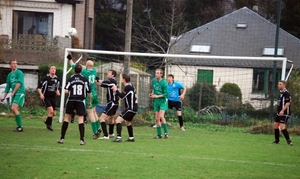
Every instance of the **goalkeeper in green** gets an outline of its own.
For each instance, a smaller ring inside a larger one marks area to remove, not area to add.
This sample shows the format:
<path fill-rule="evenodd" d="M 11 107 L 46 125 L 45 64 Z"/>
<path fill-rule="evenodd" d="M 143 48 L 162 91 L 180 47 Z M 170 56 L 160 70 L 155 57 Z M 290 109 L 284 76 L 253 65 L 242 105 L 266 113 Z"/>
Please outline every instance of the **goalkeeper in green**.
<path fill-rule="evenodd" d="M 166 110 L 167 112 L 168 108 L 168 85 L 166 81 L 162 78 L 163 74 L 163 70 L 161 69 L 156 69 L 155 74 L 155 78 L 152 79 L 152 93 L 148 94 L 150 98 L 154 99 L 154 109 L 156 122 L 156 126 L 157 134 L 154 138 L 155 139 L 162 139 L 162 135 L 161 126 L 164 130 L 165 134 L 164 133 L 164 137 L 166 140 L 169 136 L 168 128 L 164 115 Z"/>
<path fill-rule="evenodd" d="M 17 127 L 14 131 L 15 132 L 23 132 L 22 118 L 19 112 L 19 107 L 22 107 L 25 101 L 25 97 L 26 91 L 24 83 L 24 75 L 22 71 L 18 69 L 17 68 L 17 59 L 16 61 L 15 59 L 10 61 L 11 72 L 8 75 L 6 79 L 6 86 L 5 90 L 4 95 L 0 100 L 2 102 L 6 99 L 8 92 L 9 94 L 10 89 L 12 90 L 11 95 L 12 101 L 11 99 L 12 106 L 11 104 L 11 109 L 15 116 Z"/>

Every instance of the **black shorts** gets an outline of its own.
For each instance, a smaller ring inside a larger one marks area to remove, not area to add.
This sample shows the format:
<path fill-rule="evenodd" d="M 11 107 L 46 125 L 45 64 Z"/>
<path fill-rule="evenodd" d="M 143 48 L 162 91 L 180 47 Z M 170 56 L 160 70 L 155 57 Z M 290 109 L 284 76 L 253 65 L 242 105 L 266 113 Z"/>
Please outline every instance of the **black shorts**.
<path fill-rule="evenodd" d="M 177 111 L 181 111 L 182 109 L 182 102 L 176 101 L 172 101 L 168 100 L 168 108 L 171 109 L 174 107 Z"/>
<path fill-rule="evenodd" d="M 46 108 L 51 107 L 52 106 L 55 111 L 56 107 L 56 101 L 55 97 L 45 97 L 43 101 L 42 99 L 42 102 Z"/>
<path fill-rule="evenodd" d="M 109 116 L 111 116 L 115 115 L 117 110 L 119 106 L 120 105 L 113 103 L 112 101 L 108 103 L 107 104 L 106 108 L 103 112 L 103 113 Z"/>
<path fill-rule="evenodd" d="M 123 118 L 125 120 L 130 122 L 134 119 L 133 118 L 137 112 L 135 111 L 130 110 L 126 110 L 122 112 L 119 116 Z"/>
<path fill-rule="evenodd" d="M 289 118 L 289 116 L 279 116 L 277 115 L 275 119 L 275 122 L 286 124 Z"/>
<path fill-rule="evenodd" d="M 74 110 L 76 110 L 76 114 L 79 116 L 84 116 L 86 112 L 85 106 L 84 102 L 74 101 L 68 101 L 66 105 L 66 114 L 73 114 Z"/>

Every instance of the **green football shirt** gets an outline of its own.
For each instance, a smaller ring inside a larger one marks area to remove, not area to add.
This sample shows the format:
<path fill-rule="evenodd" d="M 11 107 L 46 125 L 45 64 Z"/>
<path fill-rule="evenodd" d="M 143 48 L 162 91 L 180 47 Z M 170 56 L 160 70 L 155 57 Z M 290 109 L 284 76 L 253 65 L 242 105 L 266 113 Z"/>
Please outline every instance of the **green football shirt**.
<path fill-rule="evenodd" d="M 17 83 L 19 83 L 21 84 L 20 88 L 16 91 L 15 95 L 21 94 L 25 94 L 26 93 L 26 89 L 24 83 L 24 75 L 22 71 L 18 69 L 17 68 L 14 72 L 10 72 L 7 77 L 6 80 L 7 86 L 6 84 L 5 92 L 8 93 L 9 93 L 10 89 L 13 91 L 14 90 Z"/>

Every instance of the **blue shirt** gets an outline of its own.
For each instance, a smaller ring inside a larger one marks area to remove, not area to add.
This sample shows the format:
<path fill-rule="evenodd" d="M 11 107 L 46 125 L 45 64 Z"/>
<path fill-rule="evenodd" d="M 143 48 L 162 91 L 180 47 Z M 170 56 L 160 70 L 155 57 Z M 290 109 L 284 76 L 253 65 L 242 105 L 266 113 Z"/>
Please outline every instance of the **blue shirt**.
<path fill-rule="evenodd" d="M 169 84 L 168 82 L 168 92 L 169 90 L 168 100 L 172 101 L 176 101 L 181 102 L 179 95 L 180 89 L 184 89 L 185 88 L 183 84 L 179 82 L 175 81 L 174 80 L 173 84 Z"/>

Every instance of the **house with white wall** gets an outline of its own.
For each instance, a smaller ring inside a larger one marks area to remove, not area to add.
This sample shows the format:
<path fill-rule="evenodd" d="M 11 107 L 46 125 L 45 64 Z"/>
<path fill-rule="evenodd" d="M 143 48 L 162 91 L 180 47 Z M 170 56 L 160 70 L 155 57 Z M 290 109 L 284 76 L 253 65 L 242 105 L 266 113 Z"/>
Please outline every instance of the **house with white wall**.
<path fill-rule="evenodd" d="M 245 7 L 244 7 L 213 21 L 178 36 L 175 41 L 171 46 L 169 50 L 169 54 L 190 54 L 194 55 L 233 56 L 262 57 L 274 56 L 275 44 L 276 25 L 265 19 L 255 12 Z M 166 66 L 167 73 L 174 74 L 176 80 L 183 82 L 188 88 L 197 82 L 203 82 L 213 84 L 218 91 L 224 83 L 236 83 L 241 89 L 243 102 L 248 102 L 256 108 L 263 108 L 269 106 L 269 95 L 270 95 L 273 76 L 273 61 L 254 61 L 241 59 L 237 60 L 230 59 L 226 60 L 214 59 L 197 59 L 173 58 L 167 59 Z M 285 57 L 293 62 L 296 68 L 300 66 L 300 40 L 282 29 L 279 29 L 278 52 L 277 57 Z M 276 82 L 281 79 L 281 63 L 277 62 Z M 288 64 L 286 71 L 292 66 Z"/>
<path fill-rule="evenodd" d="M 31 88 L 36 88 L 38 81 L 38 65 L 51 63 L 54 64 L 64 59 L 63 53 L 65 47 L 71 48 L 71 40 L 68 36 L 68 31 L 71 27 L 75 27 L 77 30 L 77 36 L 83 48 L 89 49 L 93 49 L 94 45 L 94 0 L 0 0 L 0 68 L 3 78 L 0 78 L 0 84 L 5 82 L 4 75 L 5 77 L 4 70 L 8 75 L 10 68 L 8 62 L 12 59 L 17 59 L 19 66 L 25 74 L 25 79 L 26 87 Z"/>
<path fill-rule="evenodd" d="M 71 27 L 75 27 L 78 33 L 77 36 L 81 42 L 83 47 L 87 49 L 93 49 L 94 45 L 94 0 L 12 0 L 0 0 L 0 32 L 1 38 L 6 38 L 16 40 L 18 40 L 20 34 L 33 34 L 51 37 L 59 36 L 60 37 L 64 37 L 68 35 L 68 31 Z"/>

